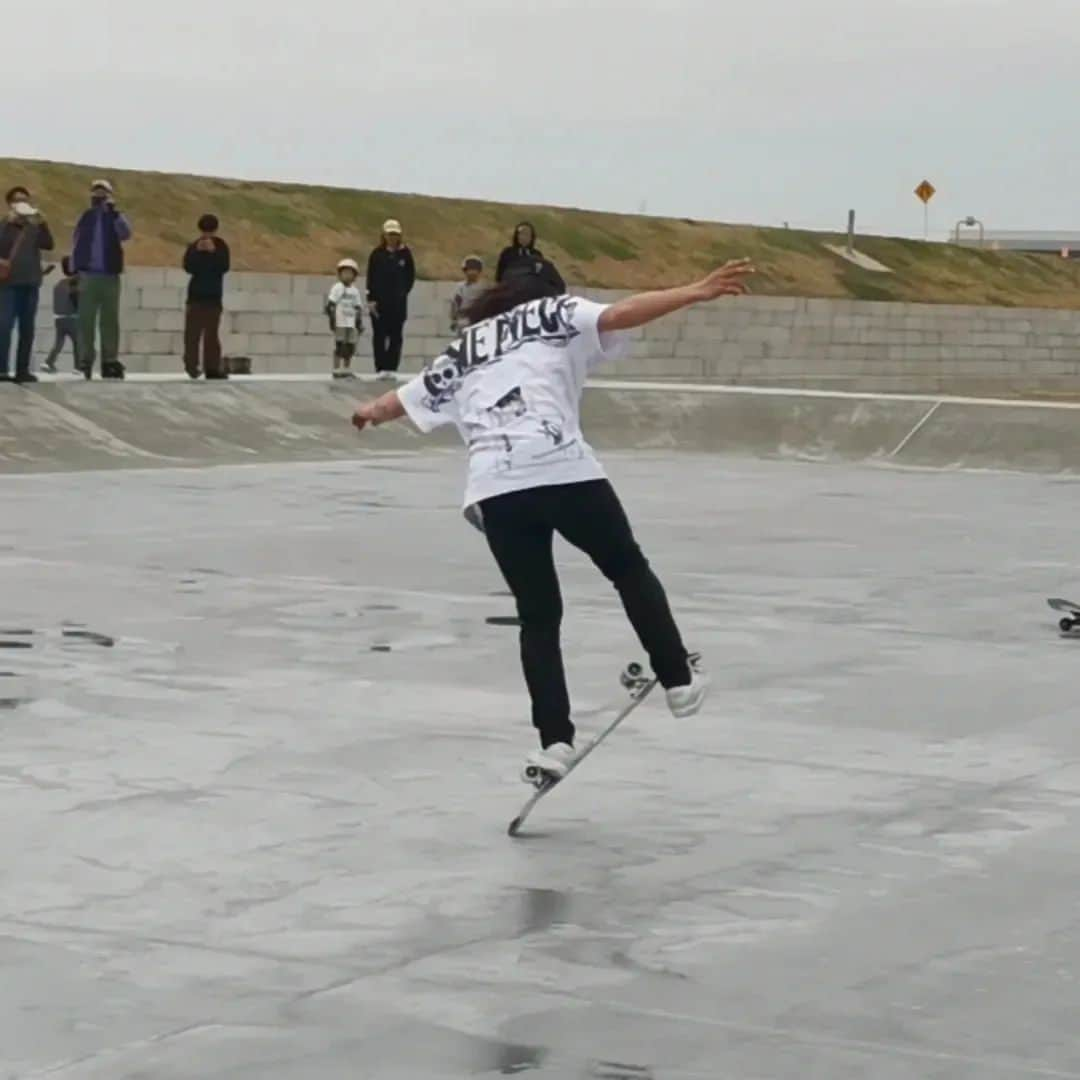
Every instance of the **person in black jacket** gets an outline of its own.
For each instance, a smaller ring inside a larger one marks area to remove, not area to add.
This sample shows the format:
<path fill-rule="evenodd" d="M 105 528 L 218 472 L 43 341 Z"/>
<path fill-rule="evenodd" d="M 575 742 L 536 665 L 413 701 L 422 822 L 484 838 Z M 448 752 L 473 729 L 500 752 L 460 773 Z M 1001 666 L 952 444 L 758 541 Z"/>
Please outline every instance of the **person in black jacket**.
<path fill-rule="evenodd" d="M 200 342 L 202 347 L 202 364 L 207 379 L 224 379 L 229 376 L 223 364 L 220 330 L 223 307 L 224 276 L 230 270 L 230 251 L 225 241 L 216 235 L 219 225 L 218 217 L 207 213 L 197 222 L 201 237 L 188 246 L 183 259 L 183 268 L 191 277 L 188 288 L 184 336 L 184 366 L 189 376 L 196 380 L 200 374 Z"/>
<path fill-rule="evenodd" d="M 10 381 L 9 359 L 13 334 L 17 330 L 18 340 L 14 379 L 20 383 L 32 383 L 38 380 L 30 369 L 35 327 L 35 321 L 42 279 L 41 252 L 53 250 L 54 241 L 48 225 L 38 210 L 30 202 L 30 194 L 25 187 L 20 186 L 10 189 L 6 196 L 7 216 L 0 219 L 0 258 L 5 262 L 0 278 L 0 381 Z"/>
<path fill-rule="evenodd" d="M 394 379 L 400 363 L 404 326 L 407 316 L 407 300 L 415 282 L 415 267 L 411 250 L 404 244 L 401 225 L 392 219 L 383 223 L 381 244 L 371 252 L 368 262 L 366 284 L 368 306 L 372 322 L 374 361 L 376 377 Z"/>
<path fill-rule="evenodd" d="M 499 257 L 495 276 L 497 284 L 507 280 L 532 274 L 539 274 L 557 286 L 559 293 L 565 292 L 565 283 L 552 262 L 546 259 L 536 244 L 536 231 L 531 222 L 523 221 L 516 226 L 511 244 L 503 249 Z"/>

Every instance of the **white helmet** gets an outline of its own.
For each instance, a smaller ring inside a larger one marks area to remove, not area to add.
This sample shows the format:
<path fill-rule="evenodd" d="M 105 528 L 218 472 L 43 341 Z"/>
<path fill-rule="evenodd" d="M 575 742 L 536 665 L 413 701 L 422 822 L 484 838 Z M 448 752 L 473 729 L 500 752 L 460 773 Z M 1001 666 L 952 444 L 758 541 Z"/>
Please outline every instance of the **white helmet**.
<path fill-rule="evenodd" d="M 338 272 L 344 269 L 350 269 L 358 275 L 360 270 L 358 263 L 353 258 L 343 258 L 337 265 Z"/>

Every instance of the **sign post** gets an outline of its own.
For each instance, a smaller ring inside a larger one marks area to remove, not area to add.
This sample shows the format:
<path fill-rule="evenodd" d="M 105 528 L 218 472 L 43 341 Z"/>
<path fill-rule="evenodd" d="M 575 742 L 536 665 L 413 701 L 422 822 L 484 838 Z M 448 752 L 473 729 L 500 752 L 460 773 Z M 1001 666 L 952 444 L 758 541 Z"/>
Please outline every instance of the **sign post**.
<path fill-rule="evenodd" d="M 936 193 L 936 189 L 930 181 L 924 179 L 916 188 L 914 192 L 916 196 L 924 205 L 924 240 L 928 240 L 928 211 L 929 203 Z"/>

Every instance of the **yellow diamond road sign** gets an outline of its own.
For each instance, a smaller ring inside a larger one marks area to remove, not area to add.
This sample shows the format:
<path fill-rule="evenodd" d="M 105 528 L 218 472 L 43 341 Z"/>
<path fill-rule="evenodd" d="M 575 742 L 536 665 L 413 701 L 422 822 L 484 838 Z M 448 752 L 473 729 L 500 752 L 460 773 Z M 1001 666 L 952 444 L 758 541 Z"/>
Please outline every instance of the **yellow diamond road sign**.
<path fill-rule="evenodd" d="M 936 188 L 927 180 L 923 180 L 915 190 L 915 194 L 924 204 L 928 203 L 936 193 Z"/>

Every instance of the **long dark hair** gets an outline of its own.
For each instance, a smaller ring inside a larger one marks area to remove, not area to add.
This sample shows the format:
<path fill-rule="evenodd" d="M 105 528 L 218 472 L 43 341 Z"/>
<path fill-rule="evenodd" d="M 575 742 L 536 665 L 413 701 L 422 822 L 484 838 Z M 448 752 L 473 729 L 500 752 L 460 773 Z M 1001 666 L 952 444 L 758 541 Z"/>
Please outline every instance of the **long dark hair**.
<path fill-rule="evenodd" d="M 490 287 L 474 300 L 464 311 L 465 319 L 471 324 L 495 317 L 520 305 L 538 299 L 560 296 L 565 290 L 561 282 L 543 268 L 538 272 L 512 277 Z"/>
<path fill-rule="evenodd" d="M 530 239 L 528 244 L 524 245 L 524 250 L 536 250 L 537 236 L 535 227 L 530 221 L 521 221 L 515 228 L 513 234 L 510 247 L 515 248 L 522 247 L 518 239 L 518 232 L 523 228 L 529 229 Z"/>

